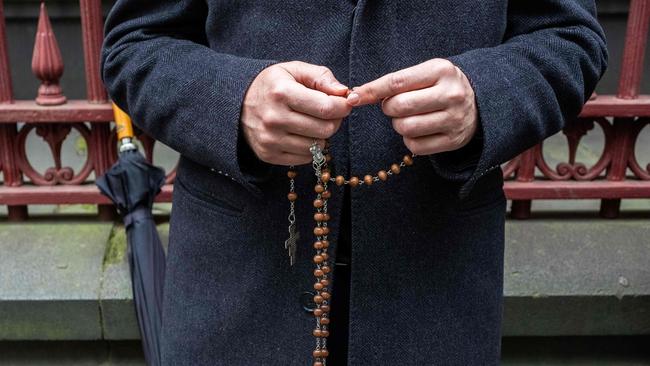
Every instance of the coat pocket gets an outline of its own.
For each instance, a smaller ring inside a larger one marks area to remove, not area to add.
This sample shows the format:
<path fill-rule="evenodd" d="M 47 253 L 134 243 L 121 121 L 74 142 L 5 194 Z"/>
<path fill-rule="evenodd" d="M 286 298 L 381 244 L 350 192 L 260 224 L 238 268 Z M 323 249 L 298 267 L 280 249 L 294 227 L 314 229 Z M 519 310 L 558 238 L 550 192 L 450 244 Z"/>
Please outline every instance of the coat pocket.
<path fill-rule="evenodd" d="M 182 190 L 181 194 L 185 193 L 184 195 L 194 202 L 211 211 L 232 216 L 240 216 L 244 210 L 244 206 L 240 204 L 236 204 L 221 196 L 211 192 L 203 190 L 190 182 L 186 182 L 183 178 L 177 176 L 174 183 L 174 190 Z"/>

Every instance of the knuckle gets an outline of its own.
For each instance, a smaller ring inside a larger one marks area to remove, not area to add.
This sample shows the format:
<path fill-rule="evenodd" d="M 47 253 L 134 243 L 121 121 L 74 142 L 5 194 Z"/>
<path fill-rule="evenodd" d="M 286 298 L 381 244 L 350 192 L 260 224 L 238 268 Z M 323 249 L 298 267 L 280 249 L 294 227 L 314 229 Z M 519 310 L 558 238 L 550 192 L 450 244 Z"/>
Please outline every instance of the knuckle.
<path fill-rule="evenodd" d="M 452 87 L 454 88 L 450 88 L 447 92 L 447 100 L 453 103 L 461 103 L 465 101 L 467 97 L 467 94 L 463 88 L 457 87 Z"/>
<path fill-rule="evenodd" d="M 277 83 L 270 88 L 269 93 L 270 96 L 273 100 L 280 101 L 285 99 L 288 93 L 288 89 L 286 84 L 284 83 Z"/>
<path fill-rule="evenodd" d="M 413 110 L 413 105 L 412 101 L 408 98 L 400 96 L 396 96 L 394 99 L 395 111 L 400 114 L 408 114 L 412 112 Z"/>
<path fill-rule="evenodd" d="M 267 127 L 275 127 L 275 126 L 279 119 L 278 119 L 276 114 L 274 110 L 270 108 L 267 108 L 262 112 L 261 117 L 262 123 Z"/>
<path fill-rule="evenodd" d="M 324 119 L 332 119 L 334 114 L 335 110 L 333 103 L 331 101 L 327 101 L 320 104 L 319 109 L 320 117 Z"/>
<path fill-rule="evenodd" d="M 405 77 L 402 73 L 397 72 L 390 74 L 390 75 L 388 79 L 388 86 L 391 91 L 395 92 L 401 90 L 404 86 L 406 82 L 406 78 Z"/>

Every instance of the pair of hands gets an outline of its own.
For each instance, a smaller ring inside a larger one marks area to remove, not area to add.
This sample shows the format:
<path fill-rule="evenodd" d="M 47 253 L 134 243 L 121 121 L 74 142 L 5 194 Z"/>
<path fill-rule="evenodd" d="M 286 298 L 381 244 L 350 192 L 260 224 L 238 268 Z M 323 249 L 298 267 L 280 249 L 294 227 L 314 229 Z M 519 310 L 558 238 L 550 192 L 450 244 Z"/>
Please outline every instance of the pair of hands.
<path fill-rule="evenodd" d="M 393 129 L 403 137 L 404 144 L 413 154 L 424 155 L 459 149 L 468 143 L 476 132 L 478 115 L 473 90 L 466 76 L 452 63 L 443 59 L 433 59 L 409 68 L 397 71 L 358 87 L 353 88 L 352 92 L 337 80 L 328 68 L 297 61 L 275 64 L 261 71 L 249 87 L 243 102 L 241 120 L 244 138 L 260 160 L 277 165 L 298 165 L 310 163 L 312 159 L 309 147 L 315 139 L 321 145 L 338 130 L 343 119 L 348 116 L 354 107 L 381 102 L 382 111 L 392 119 Z"/>

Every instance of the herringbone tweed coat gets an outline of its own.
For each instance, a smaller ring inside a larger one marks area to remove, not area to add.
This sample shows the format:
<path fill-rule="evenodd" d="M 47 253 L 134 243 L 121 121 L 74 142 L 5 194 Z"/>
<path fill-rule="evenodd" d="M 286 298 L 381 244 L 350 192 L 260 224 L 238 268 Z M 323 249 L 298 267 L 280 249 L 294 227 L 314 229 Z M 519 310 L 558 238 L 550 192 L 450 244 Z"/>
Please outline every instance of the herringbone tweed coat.
<path fill-rule="evenodd" d="M 414 166 L 384 184 L 353 189 L 349 361 L 353 365 L 494 365 L 499 363 L 505 202 L 499 165 L 552 134 L 577 115 L 605 69 L 607 57 L 603 32 L 596 20 L 594 0 L 179 0 L 117 0 L 107 18 L 101 72 L 111 97 L 145 132 L 182 153 L 174 190 L 163 316 L 163 355 L 164 365 L 308 365 L 315 345 L 313 315 L 304 310 L 299 296 L 313 284 L 312 207 L 313 174 L 308 166 L 299 167 L 297 212 L 300 234 L 297 264 L 290 268 L 285 248 L 288 209 L 286 167 L 272 166 L 257 160 L 239 134 L 240 108 L 248 86 L 261 69 L 280 61 L 300 60 L 329 67 L 343 84 L 357 86 L 391 72 L 437 57 L 449 59 L 466 73 L 475 91 L 480 117 L 480 132 L 468 146 L 454 152 L 416 158 Z M 385 168 L 408 151 L 377 104 L 355 109 L 331 141 L 335 174 L 362 175 Z M 333 217 L 330 252 L 335 256 L 342 195 L 335 186 L 329 207 Z"/>

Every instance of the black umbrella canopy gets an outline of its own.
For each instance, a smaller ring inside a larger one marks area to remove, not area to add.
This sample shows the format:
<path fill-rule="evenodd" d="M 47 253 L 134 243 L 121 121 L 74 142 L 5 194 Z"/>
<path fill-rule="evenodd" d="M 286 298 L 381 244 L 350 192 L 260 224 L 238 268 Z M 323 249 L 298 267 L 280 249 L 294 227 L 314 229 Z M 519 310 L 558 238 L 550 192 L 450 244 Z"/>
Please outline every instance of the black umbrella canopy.
<path fill-rule="evenodd" d="M 147 365 L 160 365 L 160 354 L 159 341 L 161 326 L 163 287 L 165 271 L 165 254 L 152 215 L 153 202 L 165 181 L 165 174 L 163 170 L 148 163 L 137 150 L 128 150 L 121 153 L 118 162 L 103 176 L 97 179 L 96 183 L 100 190 L 114 202 L 123 218 L 127 234 L 129 263 L 133 288 L 133 293 L 145 357 Z"/>

